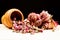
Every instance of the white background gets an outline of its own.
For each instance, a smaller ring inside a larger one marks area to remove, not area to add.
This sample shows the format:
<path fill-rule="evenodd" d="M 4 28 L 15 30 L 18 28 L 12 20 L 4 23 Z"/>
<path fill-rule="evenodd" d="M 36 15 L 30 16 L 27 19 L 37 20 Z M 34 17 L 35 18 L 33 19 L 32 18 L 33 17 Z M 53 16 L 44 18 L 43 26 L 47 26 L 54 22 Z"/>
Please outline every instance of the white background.
<path fill-rule="evenodd" d="M 50 31 L 52 30 L 44 30 L 43 33 L 36 33 L 32 35 L 29 33 L 24 34 L 20 33 L 11 32 L 13 31 L 9 29 L 4 26 L 5 25 L 0 24 L 0 40 L 60 40 L 60 25 L 58 25 L 55 31 L 55 32 Z"/>

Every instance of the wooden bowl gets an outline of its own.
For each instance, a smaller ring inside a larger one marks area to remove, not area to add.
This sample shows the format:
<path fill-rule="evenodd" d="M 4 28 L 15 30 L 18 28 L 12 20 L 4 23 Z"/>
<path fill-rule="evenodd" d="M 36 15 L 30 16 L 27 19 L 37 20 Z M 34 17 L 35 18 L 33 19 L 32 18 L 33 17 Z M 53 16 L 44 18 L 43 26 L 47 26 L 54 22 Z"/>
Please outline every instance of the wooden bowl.
<path fill-rule="evenodd" d="M 24 19 L 23 13 L 19 10 L 15 8 L 8 10 L 1 18 L 2 25 L 3 23 L 6 27 L 11 28 L 12 28 L 12 19 L 13 17 L 17 17 L 19 20 L 23 21 Z"/>

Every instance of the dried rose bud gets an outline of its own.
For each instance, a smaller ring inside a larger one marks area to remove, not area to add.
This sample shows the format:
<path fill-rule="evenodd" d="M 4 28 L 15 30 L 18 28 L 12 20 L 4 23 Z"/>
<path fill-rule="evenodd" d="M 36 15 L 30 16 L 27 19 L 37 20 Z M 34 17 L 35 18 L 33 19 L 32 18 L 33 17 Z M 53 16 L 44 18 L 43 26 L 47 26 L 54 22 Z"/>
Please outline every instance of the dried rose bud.
<path fill-rule="evenodd" d="M 35 32 L 35 30 L 33 30 L 32 29 L 31 34 L 34 34 Z"/>
<path fill-rule="evenodd" d="M 14 17 L 13 20 L 16 21 L 16 17 Z"/>
<path fill-rule="evenodd" d="M 28 31 L 30 30 L 26 30 L 26 33 L 30 32 Z"/>
<path fill-rule="evenodd" d="M 15 24 L 14 22 L 13 27 L 17 26 L 16 22 Z"/>
<path fill-rule="evenodd" d="M 29 20 L 27 19 L 25 19 L 24 22 L 29 22 Z"/>
<path fill-rule="evenodd" d="M 17 24 L 22 25 L 24 23 L 22 21 L 18 21 Z"/>
<path fill-rule="evenodd" d="M 42 32 L 44 31 L 41 29 L 37 31 Z"/>
<path fill-rule="evenodd" d="M 18 25 L 20 30 L 21 28 L 22 30 L 22 25 Z"/>
<path fill-rule="evenodd" d="M 36 33 L 38 33 L 38 30 L 35 30 Z"/>
<path fill-rule="evenodd" d="M 18 24 L 22 23 L 20 22 L 22 21 L 18 21 Z"/>
<path fill-rule="evenodd" d="M 16 24 L 16 21 L 12 21 L 13 24 Z"/>
<path fill-rule="evenodd" d="M 29 28 L 32 28 L 32 26 L 28 23 L 25 25 Z"/>
<path fill-rule="evenodd" d="M 14 26 L 15 30 L 21 30 L 22 29 L 22 25 L 18 25 L 20 26 Z"/>
<path fill-rule="evenodd" d="M 23 32 L 23 33 L 27 33 L 25 29 Z"/>
<path fill-rule="evenodd" d="M 27 26 L 26 26 L 25 26 L 24 30 L 25 30 L 27 34 L 29 29 Z"/>
<path fill-rule="evenodd" d="M 24 29 L 25 30 L 29 30 L 29 29 L 25 24 Z"/>

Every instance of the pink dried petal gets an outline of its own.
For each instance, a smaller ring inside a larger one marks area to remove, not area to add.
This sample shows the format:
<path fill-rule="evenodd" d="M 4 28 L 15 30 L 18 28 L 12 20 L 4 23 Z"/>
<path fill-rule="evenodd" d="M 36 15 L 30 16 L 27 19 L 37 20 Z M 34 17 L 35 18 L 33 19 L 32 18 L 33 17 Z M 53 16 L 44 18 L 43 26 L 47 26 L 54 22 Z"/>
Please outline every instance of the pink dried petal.
<path fill-rule="evenodd" d="M 26 27 L 26 31 L 27 30 L 30 28 Z"/>
<path fill-rule="evenodd" d="M 13 27 L 17 30 L 21 30 L 22 28 L 21 27 L 23 26 L 15 26 Z"/>
<path fill-rule="evenodd" d="M 27 34 L 29 31 L 30 30 L 26 30 Z"/>
<path fill-rule="evenodd" d="M 14 25 L 13 23 L 13 27 L 18 25 L 16 24 L 16 22 Z"/>
<path fill-rule="evenodd" d="M 13 21 L 13 24 L 17 22 L 15 21 Z"/>
<path fill-rule="evenodd" d="M 22 29 L 22 25 L 19 25 L 19 29 Z"/>

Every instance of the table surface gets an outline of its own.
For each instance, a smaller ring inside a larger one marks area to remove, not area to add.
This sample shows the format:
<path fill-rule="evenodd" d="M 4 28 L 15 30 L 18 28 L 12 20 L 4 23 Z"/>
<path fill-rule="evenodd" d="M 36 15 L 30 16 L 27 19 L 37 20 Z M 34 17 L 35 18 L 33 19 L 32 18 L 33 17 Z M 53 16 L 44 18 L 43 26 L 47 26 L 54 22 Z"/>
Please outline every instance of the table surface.
<path fill-rule="evenodd" d="M 36 33 L 33 35 L 32 35 L 29 33 L 24 34 L 20 33 L 13 32 L 13 30 L 7 28 L 2 24 L 0 24 L 0 40 L 60 40 L 60 26 L 59 24 L 54 32 L 51 31 L 53 30 L 44 30 L 43 33 Z"/>

